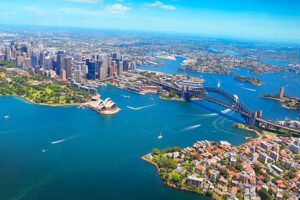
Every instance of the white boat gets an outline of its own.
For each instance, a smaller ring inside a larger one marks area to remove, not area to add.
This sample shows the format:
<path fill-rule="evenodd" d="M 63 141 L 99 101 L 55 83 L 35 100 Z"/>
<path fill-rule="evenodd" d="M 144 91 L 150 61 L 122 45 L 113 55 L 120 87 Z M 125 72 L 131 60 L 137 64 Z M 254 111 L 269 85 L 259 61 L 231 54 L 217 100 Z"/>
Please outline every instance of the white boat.
<path fill-rule="evenodd" d="M 159 134 L 158 139 L 162 139 L 163 137 L 161 132 L 160 135 Z"/>
<path fill-rule="evenodd" d="M 9 119 L 11 117 L 7 115 L 3 117 L 5 118 L 3 119 Z"/>
<path fill-rule="evenodd" d="M 42 149 L 42 153 L 43 153 L 47 152 L 47 149 Z"/>

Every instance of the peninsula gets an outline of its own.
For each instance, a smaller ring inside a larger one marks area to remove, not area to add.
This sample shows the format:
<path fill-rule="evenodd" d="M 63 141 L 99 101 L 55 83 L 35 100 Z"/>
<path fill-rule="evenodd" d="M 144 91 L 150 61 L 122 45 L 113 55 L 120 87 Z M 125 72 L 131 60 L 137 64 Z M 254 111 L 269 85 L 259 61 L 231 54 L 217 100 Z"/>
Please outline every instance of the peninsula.
<path fill-rule="evenodd" d="M 281 102 L 283 108 L 296 110 L 300 110 L 300 99 L 296 97 L 292 97 L 285 95 L 284 94 L 284 89 L 285 88 L 281 87 L 279 93 L 280 94 L 264 94 L 260 96 L 262 98 L 274 100 Z"/>
<path fill-rule="evenodd" d="M 107 115 L 111 115 L 116 113 L 121 110 L 109 99 L 102 101 L 99 94 L 92 97 L 91 93 L 76 87 L 66 82 L 59 80 L 52 80 L 45 77 L 39 74 L 35 74 L 16 67 L 11 63 L 4 63 L 0 68 L 0 96 L 16 96 L 24 99 L 32 103 L 40 105 L 49 106 L 72 106 L 87 107 L 92 109 L 101 114 Z"/>
<path fill-rule="evenodd" d="M 166 185 L 182 190 L 193 192 L 211 197 L 216 200 L 227 199 L 255 199 L 259 197 L 263 199 L 295 199 L 298 191 L 297 186 L 300 179 L 300 169 L 299 165 L 300 157 L 300 140 L 290 137 L 263 136 L 265 137 L 255 139 L 238 146 L 233 146 L 229 143 L 225 141 L 218 142 L 208 141 L 198 141 L 192 146 L 182 149 L 178 147 L 170 148 L 163 150 L 153 149 L 152 152 L 142 157 L 143 160 L 150 163 L 156 167 L 161 178 Z"/>
<path fill-rule="evenodd" d="M 20 97 L 30 102 L 42 105 L 55 106 L 78 105 L 85 102 L 89 101 L 91 99 L 91 95 L 87 92 L 83 90 L 78 89 L 68 84 L 61 81 L 50 80 L 45 78 L 41 75 L 37 75 L 31 74 L 27 71 L 18 68 L 1 66 L 0 69 L 0 95 L 5 96 L 15 96 Z"/>

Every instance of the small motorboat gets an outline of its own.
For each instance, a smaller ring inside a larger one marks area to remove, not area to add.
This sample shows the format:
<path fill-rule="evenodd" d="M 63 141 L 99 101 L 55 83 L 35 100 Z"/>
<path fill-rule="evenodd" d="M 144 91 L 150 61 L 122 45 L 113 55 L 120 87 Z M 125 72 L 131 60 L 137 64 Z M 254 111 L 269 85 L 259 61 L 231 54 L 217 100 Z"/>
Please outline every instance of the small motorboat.
<path fill-rule="evenodd" d="M 160 139 L 164 138 L 163 137 L 161 132 L 160 135 L 156 138 Z"/>

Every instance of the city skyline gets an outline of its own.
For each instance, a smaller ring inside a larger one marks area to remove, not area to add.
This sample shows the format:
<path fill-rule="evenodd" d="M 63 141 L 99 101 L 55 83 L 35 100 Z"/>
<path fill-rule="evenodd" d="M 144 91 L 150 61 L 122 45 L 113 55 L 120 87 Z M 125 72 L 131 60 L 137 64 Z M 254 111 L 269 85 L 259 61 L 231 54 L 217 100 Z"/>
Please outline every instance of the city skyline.
<path fill-rule="evenodd" d="M 120 0 L 116 1 L 104 0 L 50 0 L 46 1 L 36 0 L 22 1 L 18 0 L 14 0 L 9 2 L 1 3 L 3 9 L 1 12 L 2 17 L 1 24 L 57 26 L 92 28 L 111 29 L 164 32 L 196 34 L 210 36 L 260 40 L 277 41 L 300 42 L 300 15 L 297 11 L 300 7 L 300 3 L 292 0 L 286 1 L 245 1 L 241 2 L 234 0 L 224 0 L 216 2 L 199 1 L 195 2 L 188 2 L 177 0 L 150 1 Z"/>

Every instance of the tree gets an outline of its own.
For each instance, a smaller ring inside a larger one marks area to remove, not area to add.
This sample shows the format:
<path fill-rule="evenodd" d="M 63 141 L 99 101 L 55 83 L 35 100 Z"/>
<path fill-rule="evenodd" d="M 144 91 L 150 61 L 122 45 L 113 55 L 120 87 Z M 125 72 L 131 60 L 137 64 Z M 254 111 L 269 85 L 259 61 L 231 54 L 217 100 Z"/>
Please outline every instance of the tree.
<path fill-rule="evenodd" d="M 159 149 L 157 148 L 153 148 L 152 150 L 152 154 L 157 155 L 159 155 L 161 153 Z"/>
<path fill-rule="evenodd" d="M 163 156 L 160 157 L 162 158 L 160 158 L 158 163 L 160 167 L 169 169 L 173 170 L 177 168 L 177 163 L 173 160 Z"/>
<path fill-rule="evenodd" d="M 272 198 L 269 194 L 267 189 L 263 188 L 261 188 L 261 189 L 258 194 L 260 194 L 258 195 L 262 198 L 260 199 L 268 200 L 272 200 Z"/>
<path fill-rule="evenodd" d="M 170 90 L 169 95 L 170 98 L 173 98 L 177 96 L 177 94 L 175 90 Z"/>
<path fill-rule="evenodd" d="M 172 171 L 169 175 L 169 177 L 168 181 L 172 183 L 177 184 L 181 182 L 182 180 L 182 179 L 181 175 L 173 171 L 173 173 Z"/>

